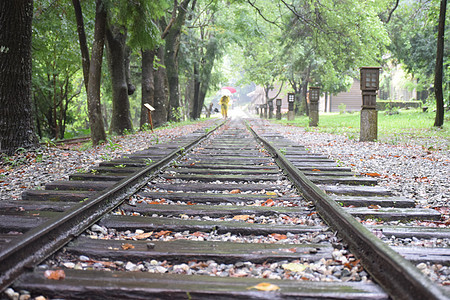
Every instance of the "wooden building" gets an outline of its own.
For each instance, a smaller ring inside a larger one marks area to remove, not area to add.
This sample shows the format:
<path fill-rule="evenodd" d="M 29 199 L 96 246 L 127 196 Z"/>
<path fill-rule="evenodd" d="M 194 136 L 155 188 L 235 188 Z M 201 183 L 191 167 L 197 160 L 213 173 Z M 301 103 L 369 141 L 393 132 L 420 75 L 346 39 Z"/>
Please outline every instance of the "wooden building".
<path fill-rule="evenodd" d="M 354 79 L 352 86 L 348 92 L 342 92 L 336 95 L 330 95 L 329 94 L 325 102 L 325 97 L 321 97 L 320 102 L 324 103 L 322 111 L 331 112 L 340 112 L 339 106 L 344 103 L 346 111 L 361 111 L 362 99 L 360 87 L 360 80 Z"/>

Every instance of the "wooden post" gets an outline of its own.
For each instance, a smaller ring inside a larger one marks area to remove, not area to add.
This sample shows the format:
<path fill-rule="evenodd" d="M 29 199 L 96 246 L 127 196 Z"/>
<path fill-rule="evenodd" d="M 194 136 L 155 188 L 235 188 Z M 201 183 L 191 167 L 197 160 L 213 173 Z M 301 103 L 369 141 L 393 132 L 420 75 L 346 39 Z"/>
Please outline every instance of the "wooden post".
<path fill-rule="evenodd" d="M 152 106 L 147 103 L 144 104 L 144 105 L 148 110 L 148 116 L 151 128 L 152 133 L 153 131 L 153 124 L 152 119 L 151 112 L 155 110 Z"/>
<path fill-rule="evenodd" d="M 289 120 L 293 120 L 295 119 L 294 104 L 295 98 L 295 94 L 293 93 L 288 93 L 288 112 L 287 119 Z"/>
<path fill-rule="evenodd" d="M 361 76 L 360 87 L 362 91 L 362 106 L 360 118 L 360 142 L 373 141 L 377 141 L 377 119 L 378 119 L 376 107 L 376 101 L 377 91 L 379 88 L 379 77 L 380 67 L 361 67 L 360 70 Z"/>
<path fill-rule="evenodd" d="M 281 113 L 282 99 L 276 99 L 276 118 L 277 120 L 281 120 Z"/>
<path fill-rule="evenodd" d="M 312 127 L 316 127 L 318 126 L 319 118 L 319 108 L 320 88 L 318 87 L 310 87 L 309 96 L 310 103 L 310 107 L 309 126 Z"/>

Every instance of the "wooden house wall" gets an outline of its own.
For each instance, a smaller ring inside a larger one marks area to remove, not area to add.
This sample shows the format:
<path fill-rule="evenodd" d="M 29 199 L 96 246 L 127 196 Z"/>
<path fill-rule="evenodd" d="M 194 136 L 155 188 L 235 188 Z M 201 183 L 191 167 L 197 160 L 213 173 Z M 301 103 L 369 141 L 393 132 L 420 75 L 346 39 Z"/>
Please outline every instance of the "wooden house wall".
<path fill-rule="evenodd" d="M 339 112 L 339 105 L 342 103 L 346 105 L 346 111 L 361 111 L 362 99 L 360 87 L 360 81 L 355 78 L 353 84 L 348 92 L 342 92 L 336 95 L 331 95 L 331 103 L 330 107 L 332 112 Z"/>

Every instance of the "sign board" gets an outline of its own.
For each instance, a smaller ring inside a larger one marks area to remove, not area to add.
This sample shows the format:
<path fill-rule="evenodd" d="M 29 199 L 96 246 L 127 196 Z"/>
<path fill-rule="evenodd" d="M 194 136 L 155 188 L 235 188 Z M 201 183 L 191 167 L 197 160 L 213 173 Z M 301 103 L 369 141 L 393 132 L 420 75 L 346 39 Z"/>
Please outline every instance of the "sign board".
<path fill-rule="evenodd" d="M 155 111 L 155 108 L 154 108 L 150 105 L 147 103 L 145 103 L 144 106 L 150 111 Z"/>

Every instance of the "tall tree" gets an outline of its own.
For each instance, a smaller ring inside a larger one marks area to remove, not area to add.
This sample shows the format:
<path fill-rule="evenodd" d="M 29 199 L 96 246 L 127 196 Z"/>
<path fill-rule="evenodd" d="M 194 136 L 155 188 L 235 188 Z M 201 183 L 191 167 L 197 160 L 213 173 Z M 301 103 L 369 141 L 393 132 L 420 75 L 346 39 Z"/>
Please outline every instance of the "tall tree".
<path fill-rule="evenodd" d="M 435 73 L 434 84 L 436 100 L 436 106 L 437 110 L 434 125 L 436 127 L 441 127 L 444 123 L 444 110 L 443 87 L 443 68 L 444 46 L 445 20 L 447 3 L 447 0 L 441 0 L 440 9 L 438 30 L 437 43 L 437 49 L 436 60 Z"/>
<path fill-rule="evenodd" d="M 108 65 L 110 72 L 112 87 L 112 101 L 113 105 L 110 129 L 110 133 L 123 134 L 124 130 L 132 131 L 132 126 L 130 114 L 130 105 L 128 95 L 133 93 L 135 90 L 129 90 L 127 80 L 127 66 L 128 54 L 126 49 L 127 29 L 123 26 L 109 25 L 106 31 Z"/>
<path fill-rule="evenodd" d="M 32 63 L 31 56 L 32 27 L 33 9 L 33 0 L 18 0 L 16 1 L 0 1 L 0 108 L 0 151 L 10 155 L 18 148 L 33 148 L 38 147 L 38 140 L 35 134 L 32 117 L 31 88 Z"/>
<path fill-rule="evenodd" d="M 170 28 L 166 38 L 165 51 L 165 64 L 169 88 L 169 101 L 168 120 L 175 121 L 179 120 L 179 116 L 177 112 L 180 106 L 179 78 L 178 61 L 178 56 L 180 44 L 181 31 L 186 19 L 186 14 L 190 0 L 183 0 L 178 6 L 178 1 L 174 0 L 174 10 L 178 11 L 175 20 Z"/>
<path fill-rule="evenodd" d="M 89 122 L 91 130 L 91 139 L 93 144 L 96 145 L 101 141 L 106 139 L 106 134 L 104 126 L 101 108 L 100 93 L 102 75 L 101 70 L 103 58 L 103 53 L 105 38 L 107 15 L 105 5 L 102 0 L 96 0 L 95 28 L 94 29 L 94 39 L 92 49 L 92 54 L 90 64 L 89 74 L 88 93 L 87 91 L 88 102 Z"/>
<path fill-rule="evenodd" d="M 67 124 L 74 120 L 74 115 L 69 108 L 72 104 L 73 100 L 81 91 L 81 82 L 78 72 L 80 68 L 79 62 L 80 58 L 79 51 L 72 46 L 76 41 L 73 31 L 75 23 L 70 5 L 65 2 L 41 1 L 35 4 L 35 12 L 33 20 L 33 39 L 32 43 L 33 53 L 32 57 L 33 71 L 32 81 L 33 87 L 33 102 L 37 131 L 40 137 L 63 138 Z M 58 31 L 53 30 L 58 26 Z"/>
<path fill-rule="evenodd" d="M 169 87 L 166 70 L 164 66 L 165 60 L 165 50 L 163 45 L 156 50 L 156 54 L 155 58 L 158 62 L 156 63 L 159 65 L 155 71 L 154 69 L 154 84 L 155 88 L 154 97 L 154 104 L 155 112 L 153 120 L 155 126 L 159 126 L 167 122 L 168 118 L 168 101 Z"/>
<path fill-rule="evenodd" d="M 144 105 L 146 103 L 154 107 L 154 95 L 155 91 L 154 72 L 154 60 L 156 51 L 152 50 L 142 50 L 142 73 L 141 104 L 140 125 L 141 129 L 146 123 L 151 122 L 148 119 L 148 112 Z"/>
<path fill-rule="evenodd" d="M 72 0 L 74 8 L 77 25 L 77 30 L 79 38 L 80 49 L 81 51 L 84 82 L 87 93 L 88 88 L 89 76 L 90 63 L 89 54 L 89 50 L 87 44 L 84 22 L 83 14 L 82 13 L 82 9 L 79 0 Z"/>
<path fill-rule="evenodd" d="M 186 106 L 189 110 L 189 115 L 191 119 L 197 119 L 200 117 L 207 93 L 215 82 L 213 71 L 215 63 L 221 56 L 223 52 L 223 46 L 230 40 L 226 33 L 226 24 L 225 18 L 220 18 L 220 12 L 226 9 L 225 4 L 212 1 L 193 1 L 186 23 L 187 30 L 182 40 L 183 47 L 180 48 L 180 74 L 185 75 L 182 79 L 185 83 L 185 93 Z"/>

